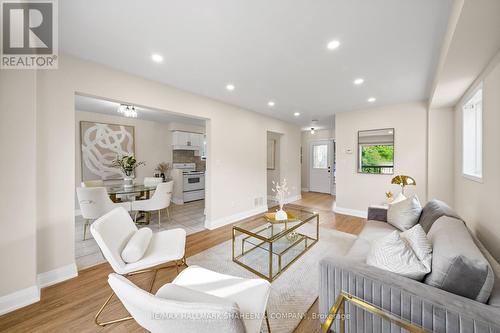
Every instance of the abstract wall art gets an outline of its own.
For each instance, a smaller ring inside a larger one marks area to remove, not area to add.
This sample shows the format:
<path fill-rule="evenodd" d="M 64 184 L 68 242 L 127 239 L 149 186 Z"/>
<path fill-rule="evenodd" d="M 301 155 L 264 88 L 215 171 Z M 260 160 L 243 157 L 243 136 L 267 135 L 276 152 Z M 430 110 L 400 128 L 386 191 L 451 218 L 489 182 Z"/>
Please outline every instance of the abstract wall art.
<path fill-rule="evenodd" d="M 82 180 L 103 179 L 103 180 L 122 179 L 123 177 L 119 170 L 111 166 L 112 162 L 117 156 L 128 155 L 135 155 L 135 146 L 134 127 L 132 126 L 81 121 L 80 124 L 81 160 Z"/>

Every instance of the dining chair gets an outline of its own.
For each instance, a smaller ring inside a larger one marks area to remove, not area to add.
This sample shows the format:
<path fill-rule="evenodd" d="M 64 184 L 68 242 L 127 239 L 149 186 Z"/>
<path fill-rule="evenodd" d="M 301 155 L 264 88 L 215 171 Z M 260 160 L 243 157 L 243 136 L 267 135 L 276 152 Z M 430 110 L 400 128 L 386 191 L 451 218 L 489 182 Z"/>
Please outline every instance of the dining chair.
<path fill-rule="evenodd" d="M 154 272 L 153 278 L 148 291 L 152 290 L 158 271 L 169 267 L 164 265 L 170 262 L 174 263 L 178 274 L 180 266 L 186 265 L 185 252 L 186 234 L 185 230 L 179 228 L 153 233 L 152 237 L 146 251 L 141 259 L 132 263 L 127 263 L 123 260 L 121 255 L 123 250 L 132 236 L 139 230 L 127 211 L 123 208 L 119 207 L 104 215 L 95 221 L 90 228 L 93 236 L 104 256 L 111 266 L 115 273 L 124 276 L 131 276 L 150 272 Z M 102 326 L 131 319 L 133 318 L 129 316 L 104 322 L 99 322 L 99 317 L 115 293 L 114 290 L 101 307 L 95 316 L 94 322 L 98 325 Z"/>
<path fill-rule="evenodd" d="M 158 226 L 161 227 L 161 210 L 166 208 L 168 218 L 170 218 L 169 208 L 171 201 L 173 186 L 173 181 L 163 183 L 158 184 L 154 193 L 150 199 L 133 201 L 131 206 L 131 210 L 135 212 L 134 222 L 136 221 L 138 212 L 143 211 L 147 212 L 158 211 Z"/>
<path fill-rule="evenodd" d="M 104 187 L 104 181 L 100 179 L 96 180 L 92 180 L 82 181 L 81 183 L 81 187 Z"/>
<path fill-rule="evenodd" d="M 117 207 L 124 207 L 128 212 L 132 208 L 129 202 L 114 203 L 109 197 L 105 188 L 103 187 L 81 187 L 76 189 L 79 204 L 82 216 L 84 219 L 84 231 L 83 240 L 86 240 L 86 234 L 87 228 L 92 221 L 97 219 Z"/>
<path fill-rule="evenodd" d="M 141 289 L 125 278 L 113 273 L 108 276 L 108 282 L 127 310 L 140 326 L 151 332 L 179 332 L 194 333 L 198 332 L 229 333 L 259 333 L 264 319 L 266 320 L 268 332 L 271 332 L 266 309 L 271 286 L 269 282 L 263 279 L 248 279 L 222 274 L 197 266 L 188 266 L 172 282 L 164 285 L 154 294 Z"/>
<path fill-rule="evenodd" d="M 158 177 L 144 177 L 144 181 L 143 182 L 144 186 L 149 187 L 155 187 L 159 184 L 163 182 L 163 179 Z"/>

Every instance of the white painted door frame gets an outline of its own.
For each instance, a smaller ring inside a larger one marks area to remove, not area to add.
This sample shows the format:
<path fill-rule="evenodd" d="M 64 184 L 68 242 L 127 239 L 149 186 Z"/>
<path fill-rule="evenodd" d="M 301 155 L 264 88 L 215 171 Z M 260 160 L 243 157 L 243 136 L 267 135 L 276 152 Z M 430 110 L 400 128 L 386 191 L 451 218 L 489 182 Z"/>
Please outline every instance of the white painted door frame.
<path fill-rule="evenodd" d="M 324 140 L 316 140 L 310 141 L 309 152 L 309 190 L 315 192 L 334 194 L 335 189 L 334 186 L 334 143 L 333 139 L 326 139 Z M 327 167 L 323 169 L 317 169 L 313 168 L 314 158 L 314 145 L 327 145 Z"/>

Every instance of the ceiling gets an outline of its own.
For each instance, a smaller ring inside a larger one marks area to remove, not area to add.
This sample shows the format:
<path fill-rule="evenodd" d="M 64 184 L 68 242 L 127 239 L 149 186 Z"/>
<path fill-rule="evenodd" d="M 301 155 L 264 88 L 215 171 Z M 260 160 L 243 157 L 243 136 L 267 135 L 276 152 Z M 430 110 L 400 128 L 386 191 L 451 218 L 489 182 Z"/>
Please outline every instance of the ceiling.
<path fill-rule="evenodd" d="M 141 107 L 142 106 L 134 106 L 138 114 L 137 119 L 146 120 L 164 123 L 177 123 L 188 124 L 205 127 L 205 120 L 182 116 L 168 112 Z M 75 111 L 84 111 L 110 115 L 117 116 L 121 116 L 118 112 L 119 102 L 111 101 L 90 97 L 89 96 L 75 95 Z"/>
<path fill-rule="evenodd" d="M 108 66 L 297 124 L 303 127 L 310 127 L 312 119 L 317 119 L 316 127 L 331 127 L 333 113 L 377 106 L 428 99 L 451 6 L 452 0 L 313 0 L 254 0 L 250 1 L 220 0 L 167 1 L 163 0 L 138 1 L 126 0 L 75 0 L 59 2 L 61 51 Z M 341 44 L 336 50 L 329 50 L 326 46 L 330 40 L 338 40 Z M 162 54 L 164 60 L 161 64 L 151 61 L 152 53 Z M 365 79 L 363 84 L 355 87 L 353 80 L 360 77 Z M 233 91 L 226 90 L 225 86 L 230 83 L 236 87 Z M 375 97 L 377 102 L 367 103 L 368 97 Z M 275 104 L 274 108 L 266 105 L 272 100 Z M 300 112 L 300 117 L 294 117 L 293 112 Z"/>
<path fill-rule="evenodd" d="M 449 45 L 440 73 L 436 78 L 437 84 L 430 104 L 432 108 L 452 107 L 457 103 L 466 91 L 500 50 L 500 0 L 476 0 L 474 1 L 462 1 L 460 8 L 457 8 L 458 14 Z"/>

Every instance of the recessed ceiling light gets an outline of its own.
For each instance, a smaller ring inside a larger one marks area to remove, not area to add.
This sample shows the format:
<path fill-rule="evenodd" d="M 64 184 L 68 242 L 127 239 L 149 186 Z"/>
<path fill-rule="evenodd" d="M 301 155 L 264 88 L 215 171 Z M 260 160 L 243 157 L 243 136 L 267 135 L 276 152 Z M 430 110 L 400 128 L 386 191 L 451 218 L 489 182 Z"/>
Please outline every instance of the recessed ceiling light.
<path fill-rule="evenodd" d="M 362 78 L 358 78 L 354 80 L 354 84 L 357 85 L 362 85 L 360 84 L 364 83 L 364 79 Z"/>
<path fill-rule="evenodd" d="M 275 106 L 275 102 L 273 101 L 269 101 L 268 104 L 269 107 L 274 107 Z"/>
<path fill-rule="evenodd" d="M 367 101 L 371 103 L 375 102 L 376 100 L 376 98 L 372 97 L 370 97 L 370 99 L 369 97 Z"/>
<path fill-rule="evenodd" d="M 159 54 L 155 53 L 154 55 L 153 53 L 151 57 L 153 61 L 159 63 L 163 62 L 163 56 L 162 56 Z"/>
<path fill-rule="evenodd" d="M 330 50 L 332 50 L 336 49 L 340 46 L 340 42 L 337 40 L 333 40 L 331 41 L 327 44 L 327 48 Z"/>
<path fill-rule="evenodd" d="M 295 112 L 294 115 L 296 117 L 300 116 L 300 113 L 299 112 Z"/>
<path fill-rule="evenodd" d="M 235 88 L 236 87 L 232 84 L 228 84 L 227 83 L 226 88 L 228 91 L 233 91 Z"/>

